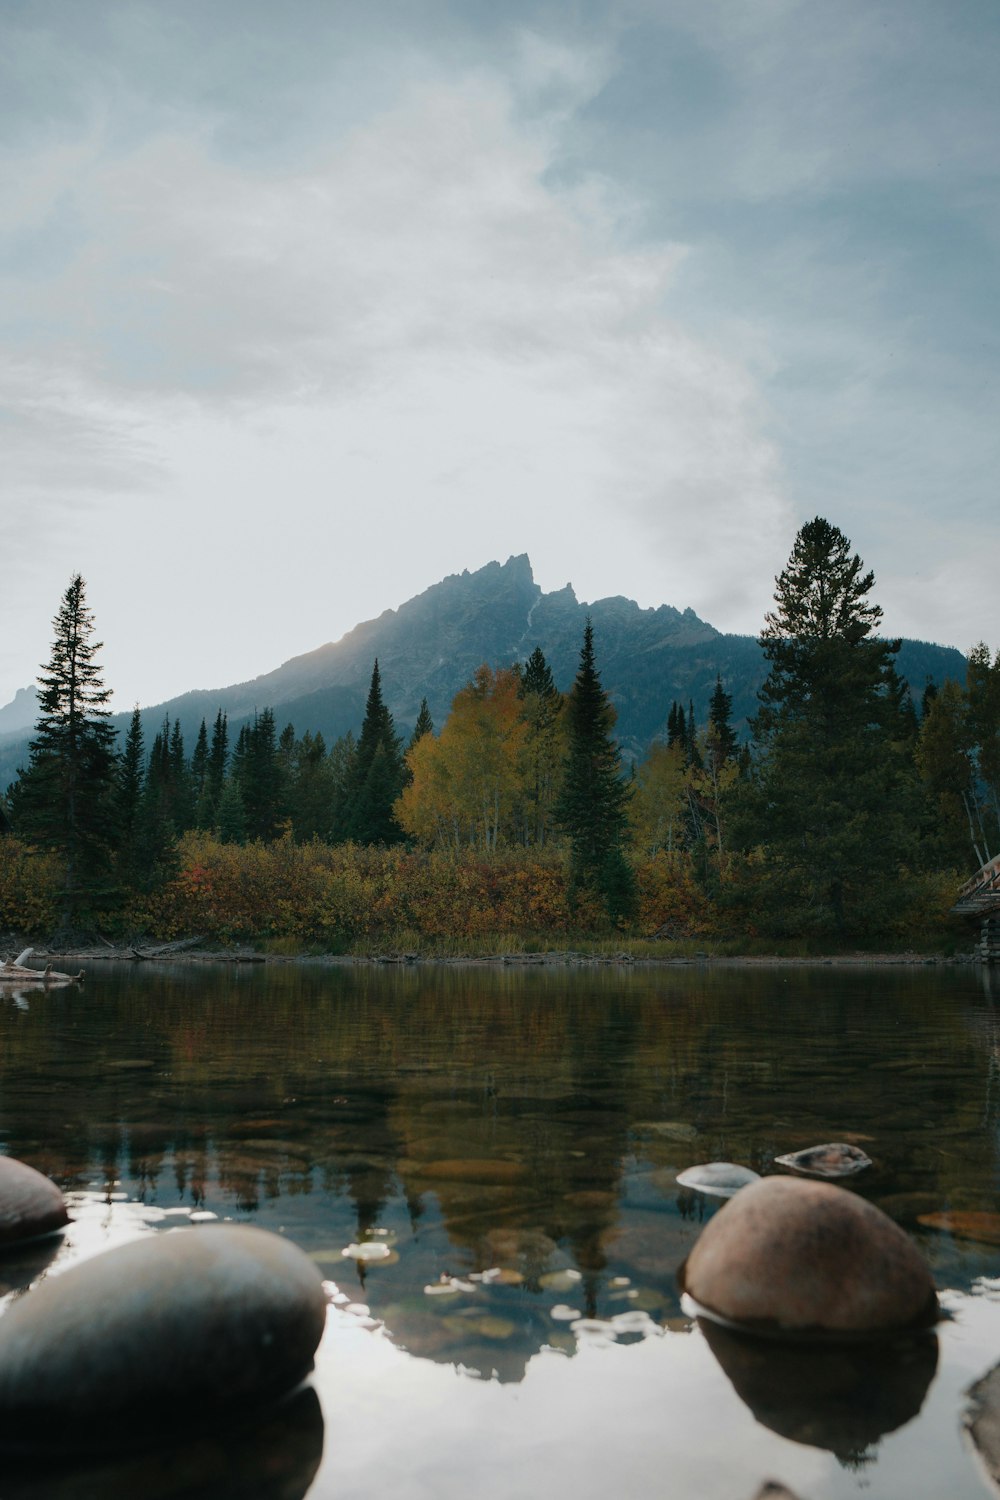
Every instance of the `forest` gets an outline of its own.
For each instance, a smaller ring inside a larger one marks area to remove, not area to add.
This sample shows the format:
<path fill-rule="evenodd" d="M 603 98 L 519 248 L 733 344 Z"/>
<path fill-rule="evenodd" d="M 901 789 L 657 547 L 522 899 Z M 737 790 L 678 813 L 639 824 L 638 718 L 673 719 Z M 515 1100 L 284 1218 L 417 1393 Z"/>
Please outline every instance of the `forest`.
<path fill-rule="evenodd" d="M 407 742 L 396 732 L 375 660 L 361 729 L 328 745 L 321 734 L 279 728 L 269 708 L 232 738 L 222 710 L 186 745 L 179 722 L 165 721 L 147 746 L 138 708 L 122 741 L 113 727 L 84 580 L 73 577 L 55 618 L 52 652 L 39 677 L 40 714 L 27 760 L 0 805 L 0 928 L 32 938 L 89 934 L 251 942 L 278 952 L 516 952 L 601 941 L 637 951 L 821 951 L 875 945 L 948 952 L 969 939 L 949 912 L 961 882 L 1000 849 L 1000 657 L 981 642 L 969 652 L 966 679 L 912 689 L 895 670 L 898 644 L 879 635 L 882 611 L 871 599 L 874 581 L 842 532 L 818 516 L 799 531 L 759 637 L 769 669 L 747 737 L 741 743 L 732 725 L 732 688 L 719 678 L 708 704 L 664 702 L 663 730 L 640 761 L 626 766 L 614 735 L 614 708 L 600 681 L 599 642 L 586 624 L 575 681 L 561 691 L 540 648 L 516 666 L 482 665 L 455 697 L 444 723 L 435 726 L 425 704 Z"/>

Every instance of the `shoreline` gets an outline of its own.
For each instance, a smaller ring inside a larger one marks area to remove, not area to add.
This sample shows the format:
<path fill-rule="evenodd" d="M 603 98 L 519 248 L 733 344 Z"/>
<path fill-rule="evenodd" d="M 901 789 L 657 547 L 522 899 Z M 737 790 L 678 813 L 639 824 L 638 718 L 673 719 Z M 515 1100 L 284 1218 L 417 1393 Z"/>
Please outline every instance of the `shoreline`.
<path fill-rule="evenodd" d="M 58 948 L 40 947 L 32 951 L 32 966 L 58 960 L 94 964 L 180 965 L 209 964 L 266 965 L 343 968 L 348 967 L 414 968 L 423 967 L 521 968 L 803 968 L 928 967 L 951 968 L 986 967 L 973 951 L 951 955 L 927 954 L 910 950 L 901 952 L 867 951 L 799 956 L 776 954 L 723 955 L 701 952 L 694 955 L 633 955 L 623 951 L 612 953 L 588 953 L 577 950 L 554 950 L 542 953 L 462 954 L 424 954 L 394 951 L 366 954 L 273 954 L 241 946 L 230 948 L 207 947 L 200 951 L 142 953 L 135 951 L 101 951 L 88 947 Z"/>

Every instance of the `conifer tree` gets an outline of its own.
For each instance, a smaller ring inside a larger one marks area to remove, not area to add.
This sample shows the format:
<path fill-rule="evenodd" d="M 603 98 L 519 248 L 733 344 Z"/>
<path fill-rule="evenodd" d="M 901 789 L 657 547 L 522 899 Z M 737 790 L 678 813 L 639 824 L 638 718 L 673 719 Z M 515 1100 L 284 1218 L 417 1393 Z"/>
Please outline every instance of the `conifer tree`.
<path fill-rule="evenodd" d="M 379 666 L 375 659 L 364 719 L 349 771 L 343 813 L 343 837 L 367 845 L 398 843 L 403 835 L 393 813 L 393 806 L 406 784 L 406 771 L 401 742 L 396 734 L 392 715 L 383 702 Z"/>
<path fill-rule="evenodd" d="M 245 844 L 247 837 L 247 819 L 239 780 L 231 775 L 224 780 L 216 815 L 216 823 L 219 840 L 224 843 Z"/>
<path fill-rule="evenodd" d="M 425 696 L 421 701 L 419 713 L 407 748 L 412 748 L 423 736 L 434 732 L 434 725 Z"/>
<path fill-rule="evenodd" d="M 209 802 L 213 812 L 218 806 L 229 763 L 227 715 L 219 708 L 214 724 L 208 758 L 207 777 L 207 789 Z"/>
<path fill-rule="evenodd" d="M 126 736 L 124 748 L 117 769 L 116 786 L 118 843 L 117 862 L 120 874 L 126 882 L 133 883 L 136 877 L 139 858 L 142 798 L 145 766 L 144 739 L 139 708 L 135 705 Z"/>
<path fill-rule="evenodd" d="M 588 616 L 577 675 L 567 701 L 568 746 L 563 771 L 563 784 L 555 811 L 558 822 L 570 838 L 571 878 L 574 888 L 590 886 L 600 893 L 612 918 L 627 917 L 634 905 L 634 880 L 622 850 L 627 833 L 631 785 L 623 778 L 619 750 L 611 732 L 617 715 L 603 688 L 596 667 L 592 626 Z"/>
<path fill-rule="evenodd" d="M 760 642 L 771 669 L 759 695 L 761 707 L 753 725 L 757 751 L 756 772 L 744 807 L 752 808 L 751 825 L 766 854 L 772 916 L 791 931 L 811 930 L 842 935 L 878 925 L 891 901 L 892 876 L 911 848 L 913 782 L 900 713 L 902 688 L 893 663 L 899 644 L 875 636 L 882 612 L 868 597 L 874 582 L 844 534 L 819 516 L 798 532 L 788 565 L 776 581 L 775 610 L 767 615 Z"/>
<path fill-rule="evenodd" d="M 72 578 L 53 622 L 55 633 L 51 657 L 39 676 L 39 717 L 29 749 L 29 763 L 14 786 L 12 813 L 16 831 L 31 842 L 60 853 L 65 861 L 64 917 L 71 922 L 88 903 L 99 897 L 110 870 L 114 833 L 116 777 L 115 731 L 108 721 L 110 692 L 104 685 L 97 657 L 103 643 L 94 640 L 93 615 L 86 603 L 84 579 L 78 574 Z"/>
<path fill-rule="evenodd" d="M 709 751 L 718 769 L 735 759 L 738 747 L 736 736 L 731 724 L 732 696 L 724 690 L 720 676 L 718 676 L 710 703 L 707 742 Z"/>
<path fill-rule="evenodd" d="M 334 815 L 335 782 L 333 765 L 328 755 L 322 732 L 314 735 L 307 731 L 293 746 L 291 772 L 288 791 L 288 805 L 294 836 L 299 841 L 329 837 Z"/>
<path fill-rule="evenodd" d="M 243 741 L 238 776 L 246 820 L 247 836 L 252 839 L 273 840 L 284 816 L 283 779 L 276 740 L 274 714 L 270 708 L 265 708 L 241 737 Z"/>
<path fill-rule="evenodd" d="M 189 768 L 189 795 L 192 812 L 193 826 L 199 829 L 207 829 L 211 827 L 208 793 L 208 773 L 209 747 L 206 721 L 202 718 Z"/>

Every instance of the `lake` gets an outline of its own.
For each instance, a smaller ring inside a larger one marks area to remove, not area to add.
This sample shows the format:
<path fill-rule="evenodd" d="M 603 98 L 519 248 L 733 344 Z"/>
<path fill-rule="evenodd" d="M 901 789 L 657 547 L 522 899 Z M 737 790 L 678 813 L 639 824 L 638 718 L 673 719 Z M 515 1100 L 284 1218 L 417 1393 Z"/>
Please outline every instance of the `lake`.
<path fill-rule="evenodd" d="M 259 1496 L 267 1500 L 542 1496 L 749 1500 L 765 1478 L 783 1481 L 804 1500 L 982 1496 L 987 1492 L 960 1428 L 966 1388 L 1000 1359 L 1000 1244 L 956 1237 L 919 1223 L 929 1213 L 1000 1210 L 1000 1016 L 997 975 L 975 967 L 408 967 L 91 964 L 85 987 L 0 998 L 0 1147 L 52 1176 L 67 1192 L 75 1220 L 65 1238 L 0 1261 L 0 1286 L 8 1298 L 84 1256 L 138 1235 L 198 1229 L 205 1216 L 256 1224 L 288 1236 L 315 1259 L 328 1283 L 330 1314 L 311 1387 L 282 1412 L 238 1435 L 166 1431 L 164 1454 L 81 1462 L 57 1474 L 11 1473 L 0 1494 L 9 1498 Z M 696 1162 L 731 1160 L 770 1174 L 775 1156 L 830 1139 L 860 1143 L 874 1164 L 849 1185 L 912 1232 L 931 1265 L 949 1319 L 898 1366 L 876 1354 L 812 1353 L 754 1344 L 699 1326 L 681 1306 L 675 1274 L 718 1202 L 677 1186 L 676 1173 Z"/>

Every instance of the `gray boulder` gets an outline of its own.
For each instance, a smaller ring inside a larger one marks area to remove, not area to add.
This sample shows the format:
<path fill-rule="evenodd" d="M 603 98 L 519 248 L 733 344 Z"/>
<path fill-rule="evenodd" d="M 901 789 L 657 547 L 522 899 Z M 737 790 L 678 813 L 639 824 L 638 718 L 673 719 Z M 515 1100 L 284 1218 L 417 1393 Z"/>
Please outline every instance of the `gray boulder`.
<path fill-rule="evenodd" d="M 806 1333 L 863 1336 L 932 1325 L 938 1318 L 937 1298 L 930 1270 L 909 1237 L 882 1212 L 848 1191 L 826 1183 L 773 1176 L 743 1189 L 711 1219 L 679 1273 L 683 1287 L 705 1312 L 748 1330 L 780 1335 Z"/>
<path fill-rule="evenodd" d="M 819 1145 L 776 1157 L 776 1164 L 807 1175 L 830 1179 L 840 1178 L 853 1175 L 872 1165 L 871 1158 L 857 1146 L 840 1142 Z"/>
<path fill-rule="evenodd" d="M 55 1183 L 25 1163 L 9 1157 L 0 1157 L 0 1250 L 12 1245 L 51 1234 L 63 1228 L 69 1220 L 62 1193 Z"/>
<path fill-rule="evenodd" d="M 103 1253 L 41 1283 L 12 1305 L 0 1321 L 0 1439 L 8 1445 L 62 1439 L 98 1446 L 120 1442 L 123 1431 L 136 1432 L 178 1416 L 199 1417 L 262 1403 L 291 1390 L 308 1373 L 325 1325 L 326 1300 L 319 1271 L 303 1252 L 279 1236 L 247 1226 L 210 1225 L 152 1236 Z"/>
<path fill-rule="evenodd" d="M 728 1162 L 711 1162 L 694 1165 L 678 1173 L 676 1180 L 678 1185 L 701 1192 L 706 1195 L 723 1198 L 730 1198 L 750 1184 L 761 1180 L 759 1174 L 741 1165 Z"/>

